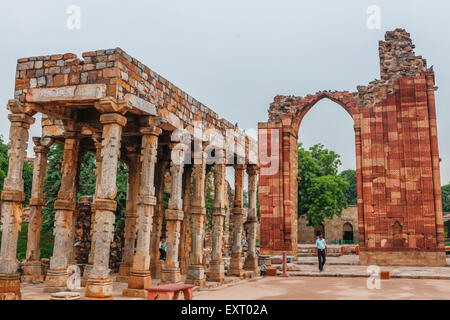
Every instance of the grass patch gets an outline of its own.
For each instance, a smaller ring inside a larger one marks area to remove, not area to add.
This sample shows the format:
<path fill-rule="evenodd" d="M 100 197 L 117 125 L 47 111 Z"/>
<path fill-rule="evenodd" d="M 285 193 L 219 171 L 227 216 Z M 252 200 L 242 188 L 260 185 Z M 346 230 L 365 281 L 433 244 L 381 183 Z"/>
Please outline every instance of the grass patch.
<path fill-rule="evenodd" d="M 53 251 L 53 244 L 54 240 L 52 230 L 42 230 L 40 237 L 40 253 L 41 258 L 51 258 Z M 26 254 L 28 231 L 28 224 L 29 223 L 25 222 L 21 224 L 21 231 L 19 232 L 17 248 L 17 260 L 21 261 L 26 258 Z M 0 236 L 1 238 L 1 231 Z"/>

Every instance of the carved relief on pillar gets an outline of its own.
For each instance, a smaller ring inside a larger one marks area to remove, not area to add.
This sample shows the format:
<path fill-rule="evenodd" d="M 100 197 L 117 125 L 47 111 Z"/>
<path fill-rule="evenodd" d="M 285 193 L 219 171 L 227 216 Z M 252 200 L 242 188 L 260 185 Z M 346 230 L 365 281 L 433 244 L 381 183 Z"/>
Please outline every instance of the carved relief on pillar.
<path fill-rule="evenodd" d="M 191 196 L 191 182 L 192 166 L 185 166 L 184 172 L 183 183 L 183 206 L 184 216 L 181 227 L 180 244 L 179 257 L 181 274 L 185 274 L 187 272 L 187 268 L 189 264 L 189 260 L 191 244 L 190 229 L 190 221 L 189 214 L 190 216 Z"/>
<path fill-rule="evenodd" d="M 191 217 L 191 246 L 190 263 L 188 270 L 186 283 L 192 283 L 200 286 L 204 286 L 206 281 L 205 276 L 205 272 L 203 262 L 203 247 L 205 228 L 205 218 L 206 214 L 205 203 L 205 186 L 206 164 L 206 158 L 203 152 L 194 153 L 193 176 L 193 194 L 190 211 Z"/>
<path fill-rule="evenodd" d="M 10 138 L 8 154 L 9 160 L 8 172 L 1 195 L 2 231 L 0 258 L 0 300 L 7 296 L 17 299 L 21 299 L 19 274 L 17 272 L 18 267 L 16 258 L 18 234 L 20 230 L 22 211 L 22 202 L 25 198 L 23 184 L 22 174 L 28 139 L 28 130 L 30 125 L 34 123 L 34 119 L 31 115 L 31 110 L 23 105 L 18 100 L 10 100 L 8 103 L 8 109 L 12 112 L 8 116 L 11 123 L 10 128 Z"/>
<path fill-rule="evenodd" d="M 248 271 L 252 271 L 256 274 L 259 273 L 257 252 L 256 251 L 256 243 L 258 222 L 257 213 L 257 181 L 258 177 L 259 169 L 256 165 L 249 165 L 247 168 L 248 178 L 248 182 L 249 204 L 247 220 L 248 224 L 248 247 L 247 256 L 244 265 L 244 269 Z"/>
<path fill-rule="evenodd" d="M 90 231 L 91 245 L 89 254 L 88 259 L 88 263 L 85 267 L 83 275 L 83 280 L 87 281 L 94 262 L 95 243 L 94 240 L 95 218 L 95 206 L 92 202 L 91 209 L 91 227 Z M 98 134 L 94 134 L 92 137 L 96 150 L 96 186 L 100 185 L 101 181 L 102 161 L 102 137 Z M 95 193 L 92 199 L 97 199 L 97 187 Z"/>
<path fill-rule="evenodd" d="M 137 198 L 137 233 L 136 252 L 133 260 L 133 264 L 128 283 L 128 287 L 122 291 L 124 296 L 145 296 L 145 287 L 151 286 L 150 265 L 150 244 L 153 214 L 156 203 L 154 181 L 156 160 L 157 162 L 158 137 L 163 131 L 156 126 L 151 125 L 139 130 L 142 134 L 141 159 L 141 174 L 139 194 Z"/>
<path fill-rule="evenodd" d="M 159 246 L 160 238 L 162 233 L 163 211 L 163 206 L 164 180 L 166 169 L 168 165 L 168 161 L 162 159 L 157 162 L 156 166 L 155 175 L 155 189 L 156 203 L 151 234 L 150 253 L 150 270 L 152 278 L 160 278 L 161 276 L 162 264 L 164 262 L 159 259 Z"/>
<path fill-rule="evenodd" d="M 47 155 L 54 140 L 51 138 L 45 138 L 34 137 L 33 141 L 35 145 L 34 149 L 35 155 L 33 173 L 33 178 L 30 205 L 30 213 L 28 229 L 28 236 L 26 258 L 26 263 L 23 268 L 24 272 L 21 280 L 25 282 L 38 281 L 43 281 L 44 279 L 42 272 L 42 268 L 40 260 L 40 234 L 42 227 L 42 216 L 43 208 L 46 204 L 43 189 L 43 185 L 47 167 Z"/>
<path fill-rule="evenodd" d="M 226 158 L 223 150 L 216 150 L 217 161 L 214 165 L 214 199 L 212 215 L 213 215 L 212 222 L 212 248 L 211 259 L 207 275 L 208 281 L 213 281 L 222 282 L 225 277 L 224 264 L 222 258 L 222 253 L 224 244 L 223 235 L 223 227 L 225 215 L 225 202 L 226 192 L 225 188 L 226 166 Z"/>
<path fill-rule="evenodd" d="M 243 221 L 244 210 L 243 205 L 243 180 L 245 169 L 245 165 L 236 164 L 234 165 L 235 173 L 235 195 L 233 203 L 232 216 L 233 223 L 232 238 L 233 243 L 232 246 L 232 255 L 230 265 L 232 275 L 242 278 L 244 274 L 243 268 L 242 257 L 242 243 Z"/>
<path fill-rule="evenodd" d="M 170 196 L 167 210 L 165 215 L 166 219 L 167 247 L 167 254 L 165 264 L 162 273 L 161 283 L 176 283 L 181 282 L 181 276 L 178 259 L 180 239 L 181 223 L 184 217 L 182 195 L 182 191 L 184 164 L 184 159 L 185 151 L 182 144 L 171 144 L 171 160 L 170 167 L 171 179 Z"/>
<path fill-rule="evenodd" d="M 127 120 L 124 116 L 118 113 L 105 113 L 100 116 L 100 121 L 103 125 L 102 140 L 102 148 L 101 155 L 102 159 L 100 184 L 96 185 L 96 197 L 94 201 L 95 213 L 95 220 L 93 240 L 95 244 L 93 266 L 89 274 L 89 278 L 86 285 L 85 294 L 86 298 L 104 299 L 108 299 L 112 297 L 112 281 L 110 277 L 109 263 L 110 247 L 113 238 L 115 215 L 117 205 L 115 199 L 117 192 L 116 180 L 117 176 L 117 168 L 120 152 L 122 128 L 126 124 Z M 124 114 L 127 108 L 118 108 L 113 101 L 106 100 L 102 100 L 95 106 L 100 110 L 108 112 L 119 111 Z"/>
<path fill-rule="evenodd" d="M 127 282 L 132 267 L 135 247 L 136 235 L 137 213 L 137 196 L 139 191 L 141 166 L 139 153 L 134 152 L 127 154 L 128 177 L 127 190 L 127 196 L 125 214 L 124 243 L 122 251 L 122 262 L 119 269 L 119 275 L 116 280 L 122 282 Z"/>
<path fill-rule="evenodd" d="M 62 175 L 60 189 L 58 193 L 58 198 L 54 204 L 55 212 L 54 233 L 54 243 L 53 254 L 50 260 L 50 269 L 47 274 L 45 291 L 49 292 L 57 292 L 65 289 L 67 282 L 67 275 L 66 270 L 69 265 L 70 251 L 73 251 L 73 215 L 76 208 L 76 183 L 80 157 L 79 153 L 80 143 L 78 132 L 74 131 L 74 123 L 65 123 L 66 129 L 62 164 L 61 171 Z"/>

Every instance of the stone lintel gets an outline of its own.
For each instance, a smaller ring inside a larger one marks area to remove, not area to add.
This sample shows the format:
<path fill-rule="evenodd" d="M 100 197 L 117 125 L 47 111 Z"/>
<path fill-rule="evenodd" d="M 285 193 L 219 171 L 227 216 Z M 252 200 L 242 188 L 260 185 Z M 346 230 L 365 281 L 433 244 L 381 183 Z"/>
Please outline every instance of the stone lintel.
<path fill-rule="evenodd" d="M 75 101 L 79 102 L 97 100 L 102 98 L 106 96 L 106 84 L 82 84 L 84 85 L 69 86 L 53 88 L 34 88 L 29 90 L 26 95 L 26 102 L 31 103 L 62 102 L 70 102 Z"/>
<path fill-rule="evenodd" d="M 134 109 L 136 109 L 145 114 L 152 115 L 157 115 L 157 111 L 155 105 L 145 100 L 140 98 L 135 95 L 128 93 L 124 96 L 125 100 L 131 104 Z"/>

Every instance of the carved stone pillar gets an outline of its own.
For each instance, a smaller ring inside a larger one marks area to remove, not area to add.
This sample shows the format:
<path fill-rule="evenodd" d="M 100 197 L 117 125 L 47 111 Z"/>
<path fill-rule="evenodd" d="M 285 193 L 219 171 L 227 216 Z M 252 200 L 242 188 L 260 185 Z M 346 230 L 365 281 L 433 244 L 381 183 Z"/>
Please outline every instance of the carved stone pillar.
<path fill-rule="evenodd" d="M 47 166 L 47 155 L 50 149 L 49 148 L 53 143 L 53 139 L 49 138 L 42 138 L 34 137 L 33 140 L 35 145 L 34 150 L 35 154 L 32 187 L 30 203 L 30 216 L 29 220 L 26 258 L 26 262 L 23 268 L 22 282 L 43 281 L 44 277 L 42 271 L 42 266 L 40 260 L 40 234 L 42 227 L 42 210 L 46 203 L 43 191 L 43 187 Z"/>
<path fill-rule="evenodd" d="M 205 207 L 205 186 L 206 164 L 206 160 L 202 152 L 200 152 L 197 159 L 195 154 L 194 156 L 193 173 L 193 194 L 190 211 L 191 217 L 191 245 L 190 264 L 188 268 L 186 283 L 193 284 L 200 286 L 204 286 L 206 282 L 203 260 L 203 249 L 204 241 L 206 208 Z"/>
<path fill-rule="evenodd" d="M 171 165 L 170 169 L 171 177 L 170 200 L 169 198 L 168 208 L 165 213 L 166 220 L 167 246 L 167 254 L 165 264 L 162 272 L 161 283 L 177 283 L 181 282 L 181 276 L 178 259 L 180 239 L 181 224 L 184 217 L 182 195 L 182 191 L 184 163 L 184 151 L 181 144 L 175 144 L 170 146 L 172 151 L 171 158 Z"/>
<path fill-rule="evenodd" d="M 123 295 L 130 297 L 145 297 L 146 295 L 144 288 L 151 286 L 150 263 L 150 243 L 153 215 L 156 202 L 154 182 L 155 165 L 157 160 L 157 155 L 158 137 L 162 132 L 160 128 L 153 126 L 148 126 L 140 130 L 142 134 L 141 161 L 142 170 L 141 174 L 139 194 L 137 200 L 137 237 L 136 252 L 133 260 L 133 264 L 128 283 L 128 288 L 123 289 Z"/>
<path fill-rule="evenodd" d="M 248 228 L 248 249 L 246 259 L 244 265 L 244 269 L 247 271 L 251 271 L 255 272 L 255 275 L 259 274 L 258 261 L 258 257 L 256 251 L 257 224 L 257 181 L 259 168 L 255 165 L 250 165 L 247 167 L 248 181 L 249 203 L 247 222 L 249 223 Z"/>
<path fill-rule="evenodd" d="M 25 198 L 22 174 L 24 161 L 26 154 L 29 126 L 34 123 L 34 118 L 24 112 L 28 110 L 16 100 L 10 100 L 8 103 L 8 109 L 12 112 L 8 116 L 11 123 L 10 128 L 10 138 L 8 155 L 9 159 L 8 173 L 4 182 L 4 186 L 1 196 L 2 233 L 0 259 L 0 300 L 13 299 L 21 299 L 20 284 L 20 279 L 17 271 L 18 267 L 16 256 L 18 235 L 21 226 L 22 206 L 22 202 Z"/>
<path fill-rule="evenodd" d="M 117 192 L 116 180 L 117 176 L 117 168 L 120 152 L 122 128 L 127 122 L 126 118 L 120 114 L 111 112 L 100 115 L 100 121 L 103 125 L 102 140 L 102 153 L 101 176 L 100 182 L 96 187 L 96 197 L 94 201 L 95 213 L 95 220 L 93 242 L 95 242 L 93 266 L 86 284 L 85 293 L 85 298 L 90 299 L 112 299 L 112 281 L 110 277 L 109 261 L 110 247 L 113 237 L 115 217 L 115 213 L 117 206 L 115 199 Z M 109 109 L 115 109 L 113 104 Z"/>
<path fill-rule="evenodd" d="M 73 217 L 76 206 L 77 178 L 79 163 L 79 155 L 80 139 L 77 132 L 73 130 L 73 124 L 66 125 L 64 149 L 61 171 L 62 175 L 60 189 L 58 193 L 58 198 L 54 204 L 55 212 L 54 233 L 54 242 L 53 255 L 50 260 L 50 269 L 47 271 L 45 292 L 52 292 L 65 291 L 67 284 L 67 269 L 69 265 L 70 253 L 73 249 Z"/>
<path fill-rule="evenodd" d="M 95 207 L 93 203 L 91 206 L 91 230 L 90 228 L 91 243 L 90 250 L 88 258 L 88 263 L 85 267 L 83 274 L 83 280 L 84 286 L 87 279 L 88 281 L 90 270 L 91 272 L 94 262 L 95 243 L 93 235 L 94 235 L 95 217 Z M 102 146 L 101 137 L 97 136 L 93 137 L 96 150 L 96 186 L 100 185 L 101 181 L 102 161 Z M 96 190 L 93 199 L 97 199 L 97 188 Z"/>
<path fill-rule="evenodd" d="M 179 255 L 180 269 L 181 275 L 186 274 L 189 263 L 190 243 L 190 225 L 189 216 L 191 201 L 191 182 L 192 166 L 185 166 L 183 180 L 183 206 L 184 216 L 181 227 L 180 246 Z"/>
<path fill-rule="evenodd" d="M 235 195 L 232 212 L 233 225 L 232 236 L 233 245 L 232 246 L 232 253 L 230 265 L 231 270 L 231 274 L 238 277 L 243 278 L 244 274 L 242 259 L 242 244 L 243 218 L 244 211 L 243 204 L 243 178 L 245 169 L 245 165 L 238 165 L 234 165 L 235 173 Z"/>
<path fill-rule="evenodd" d="M 212 215 L 213 215 L 212 222 L 212 248 L 211 259 L 207 276 L 208 280 L 211 281 L 223 282 L 225 278 L 224 264 L 222 258 L 222 251 L 224 242 L 223 239 L 223 229 L 225 214 L 225 193 L 226 159 L 222 150 L 221 153 L 221 157 L 217 156 L 217 161 L 214 166 L 214 182 L 215 186 L 214 191 L 214 201 Z M 215 153 L 219 153 L 218 149 Z"/>
<path fill-rule="evenodd" d="M 159 244 L 162 231 L 163 211 L 163 204 L 164 182 L 164 176 L 168 165 L 168 161 L 164 160 L 159 160 L 156 165 L 155 176 L 155 185 L 156 203 L 155 210 L 153 218 L 153 223 L 151 235 L 150 254 L 150 270 L 152 278 L 160 278 L 161 274 L 163 261 L 160 260 L 159 255 Z"/>
<path fill-rule="evenodd" d="M 116 280 L 120 282 L 128 282 L 128 277 L 130 273 L 133 262 L 136 238 L 137 203 L 137 196 L 139 191 L 140 179 L 140 155 L 137 153 L 131 153 L 127 155 L 128 159 L 128 176 L 127 197 L 125 213 L 124 246 L 122 252 L 122 261 L 119 270 L 119 274 Z"/>

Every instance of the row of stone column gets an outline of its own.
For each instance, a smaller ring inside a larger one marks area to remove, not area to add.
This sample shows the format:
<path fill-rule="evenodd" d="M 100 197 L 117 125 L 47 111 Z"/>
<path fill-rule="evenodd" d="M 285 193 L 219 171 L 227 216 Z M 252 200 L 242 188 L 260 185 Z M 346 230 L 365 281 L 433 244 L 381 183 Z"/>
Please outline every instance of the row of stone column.
<path fill-rule="evenodd" d="M 169 206 L 165 213 L 168 239 L 168 251 L 161 277 L 162 283 L 173 283 L 181 281 L 179 252 L 185 255 L 187 239 L 180 239 L 181 229 L 189 225 L 191 238 L 190 259 L 187 269 L 187 282 L 202 286 L 207 278 L 213 281 L 223 281 L 224 269 L 222 257 L 223 237 L 223 223 L 225 212 L 225 178 L 226 160 L 224 151 L 219 151 L 218 161 L 214 164 L 215 197 L 214 195 L 212 260 L 206 276 L 203 258 L 203 243 L 205 228 L 205 191 L 206 159 L 201 152 L 191 167 L 184 167 L 184 149 L 173 143 L 170 166 L 171 180 Z M 162 131 L 155 124 L 155 119 L 150 117 L 142 121 L 140 154 L 131 152 L 127 155 L 129 174 L 126 213 L 125 243 L 120 273 L 128 277 L 128 288 L 124 290 L 124 295 L 141 296 L 144 288 L 151 285 L 151 270 L 157 265 L 150 260 L 156 261 L 160 231 L 160 220 L 152 221 L 156 205 L 159 212 L 157 218 L 161 220 L 163 174 L 165 165 L 162 161 L 156 174 L 158 138 Z M 86 298 L 112 298 L 112 286 L 109 267 L 110 245 L 113 239 L 117 189 L 116 182 L 118 161 L 120 157 L 122 129 L 128 120 L 113 107 L 103 106 L 104 111 L 99 120 L 103 126 L 102 137 L 95 137 L 97 150 L 97 181 L 92 210 L 93 234 L 88 266 L 85 271 L 87 278 L 85 293 Z M 2 244 L 0 256 L 0 298 L 13 294 L 15 298 L 20 298 L 20 285 L 16 262 L 17 241 L 22 210 L 21 204 L 24 198 L 22 173 L 28 138 L 28 130 L 34 119 L 19 102 L 13 101 L 9 103 L 11 127 L 10 133 L 9 168 L 2 195 Z M 67 268 L 73 261 L 73 247 L 77 184 L 80 160 L 80 135 L 73 123 L 66 122 L 61 185 L 55 205 L 54 249 L 46 279 L 47 291 L 61 291 L 67 287 Z M 46 170 L 47 155 L 53 139 L 35 138 L 35 157 L 26 265 L 23 274 L 33 280 L 42 277 L 39 248 L 39 238 L 42 220 L 42 211 L 45 201 L 42 188 Z M 243 183 L 244 165 L 235 165 L 235 196 L 233 212 L 233 248 L 231 266 L 233 275 L 243 277 L 241 237 L 243 225 Z M 245 265 L 247 270 L 256 270 L 256 191 L 257 171 L 256 166 L 249 166 L 247 170 L 249 174 L 249 249 Z M 193 183 L 193 195 L 189 204 L 191 175 Z M 159 184 L 158 195 L 155 191 L 155 174 Z"/>

